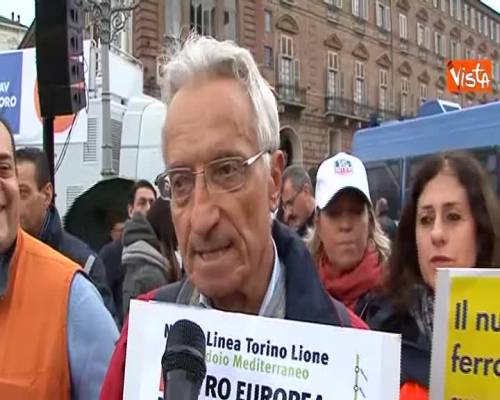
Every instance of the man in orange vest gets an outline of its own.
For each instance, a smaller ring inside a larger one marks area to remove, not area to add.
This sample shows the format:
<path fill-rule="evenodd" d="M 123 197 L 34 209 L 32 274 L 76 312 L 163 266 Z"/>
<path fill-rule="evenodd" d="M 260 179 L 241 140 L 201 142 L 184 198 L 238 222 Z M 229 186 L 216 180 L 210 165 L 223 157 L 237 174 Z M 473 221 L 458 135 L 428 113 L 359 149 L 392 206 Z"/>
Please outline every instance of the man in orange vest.
<path fill-rule="evenodd" d="M 116 326 L 110 314 L 105 308 L 97 290 L 85 276 L 79 266 L 26 233 L 19 226 L 19 190 L 15 164 L 14 140 L 6 122 L 0 120 L 0 367 L 0 398 L 12 400 L 36 399 L 45 400 L 87 400 L 97 399 L 101 386 L 118 334 Z"/>

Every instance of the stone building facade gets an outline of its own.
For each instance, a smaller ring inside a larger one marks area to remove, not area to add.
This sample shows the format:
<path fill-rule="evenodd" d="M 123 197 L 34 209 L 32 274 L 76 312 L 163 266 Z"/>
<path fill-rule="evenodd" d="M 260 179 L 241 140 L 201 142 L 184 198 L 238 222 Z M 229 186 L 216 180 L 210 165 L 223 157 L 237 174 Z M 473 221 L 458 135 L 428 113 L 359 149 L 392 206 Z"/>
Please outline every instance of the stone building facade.
<path fill-rule="evenodd" d="M 426 100 L 440 98 L 460 103 L 463 108 L 499 98 L 499 84 L 495 81 L 493 93 L 485 95 L 460 95 L 446 92 L 445 67 L 447 59 L 486 58 L 493 60 L 494 78 L 500 82 L 500 15 L 477 0 L 162 0 L 142 0 L 133 18 L 133 53 L 143 62 L 145 74 L 145 91 L 159 97 L 157 81 L 158 69 L 165 46 L 173 38 L 181 37 L 192 28 L 196 28 L 200 33 L 233 40 L 250 49 L 266 78 L 276 90 L 280 113 L 282 148 L 288 153 L 288 162 L 303 163 L 306 168 L 316 165 L 324 158 L 341 150 L 350 150 L 354 130 L 380 120 L 409 118 L 417 115 L 419 105 Z"/>

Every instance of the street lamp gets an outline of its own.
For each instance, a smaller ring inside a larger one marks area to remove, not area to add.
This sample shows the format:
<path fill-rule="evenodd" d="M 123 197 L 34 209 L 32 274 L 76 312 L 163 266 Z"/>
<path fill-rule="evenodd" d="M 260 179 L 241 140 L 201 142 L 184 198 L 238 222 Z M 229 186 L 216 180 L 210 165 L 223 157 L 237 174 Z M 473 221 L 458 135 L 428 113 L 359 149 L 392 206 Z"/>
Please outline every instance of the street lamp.
<path fill-rule="evenodd" d="M 109 66 L 109 56 L 110 44 L 116 39 L 118 34 L 124 29 L 129 18 L 132 12 L 139 4 L 139 0 L 113 0 L 113 6 L 110 0 L 79 0 L 79 4 L 85 12 L 90 14 L 92 22 L 95 27 L 100 42 L 101 52 L 102 78 L 102 133 L 103 137 L 102 152 L 102 167 L 101 174 L 104 178 L 113 176 L 118 173 L 113 168 L 112 155 L 111 114 L 110 73 Z"/>

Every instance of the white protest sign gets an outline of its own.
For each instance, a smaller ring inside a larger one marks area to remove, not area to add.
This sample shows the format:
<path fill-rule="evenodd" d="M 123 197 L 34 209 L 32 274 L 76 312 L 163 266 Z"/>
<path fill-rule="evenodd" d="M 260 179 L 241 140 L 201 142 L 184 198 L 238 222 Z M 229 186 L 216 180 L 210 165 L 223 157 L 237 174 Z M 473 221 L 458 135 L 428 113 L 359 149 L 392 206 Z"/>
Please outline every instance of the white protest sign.
<path fill-rule="evenodd" d="M 401 339 L 399 335 L 252 316 L 163 303 L 131 301 L 124 392 L 124 400 L 157 400 L 162 398 L 161 363 L 169 328 L 179 319 L 190 319 L 203 328 L 207 342 L 207 376 L 202 386 L 199 399 L 246 400 L 395 400 L 399 398 L 400 362 Z"/>

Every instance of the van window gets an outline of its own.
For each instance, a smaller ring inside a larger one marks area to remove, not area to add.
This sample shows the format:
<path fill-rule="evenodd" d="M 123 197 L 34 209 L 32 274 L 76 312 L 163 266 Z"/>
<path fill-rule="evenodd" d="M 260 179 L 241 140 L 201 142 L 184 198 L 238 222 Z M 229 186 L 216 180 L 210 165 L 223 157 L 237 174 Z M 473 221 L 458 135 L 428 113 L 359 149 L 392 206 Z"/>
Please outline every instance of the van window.
<path fill-rule="evenodd" d="M 375 206 L 377 200 L 383 197 L 387 199 L 389 206 L 389 215 L 392 219 L 399 220 L 401 207 L 400 200 L 400 193 L 401 171 L 400 160 L 390 160 L 386 161 L 369 163 L 366 166 L 370 189 L 370 194 L 373 205 Z"/>

